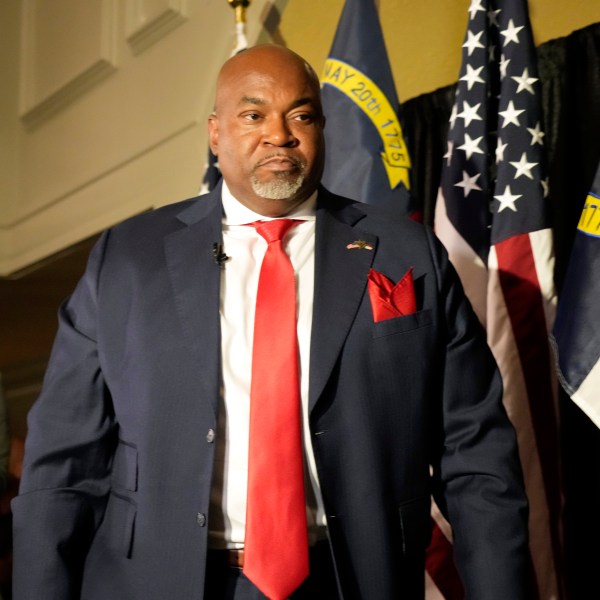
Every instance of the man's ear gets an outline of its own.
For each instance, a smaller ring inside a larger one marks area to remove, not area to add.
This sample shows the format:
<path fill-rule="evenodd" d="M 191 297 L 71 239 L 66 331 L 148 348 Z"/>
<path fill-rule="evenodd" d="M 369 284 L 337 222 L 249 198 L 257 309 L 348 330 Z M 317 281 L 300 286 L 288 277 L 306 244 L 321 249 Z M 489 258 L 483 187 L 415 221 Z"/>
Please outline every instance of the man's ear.
<path fill-rule="evenodd" d="M 215 156 L 218 155 L 218 132 L 219 134 L 218 118 L 216 114 L 212 113 L 208 119 L 208 132 L 210 149 Z"/>

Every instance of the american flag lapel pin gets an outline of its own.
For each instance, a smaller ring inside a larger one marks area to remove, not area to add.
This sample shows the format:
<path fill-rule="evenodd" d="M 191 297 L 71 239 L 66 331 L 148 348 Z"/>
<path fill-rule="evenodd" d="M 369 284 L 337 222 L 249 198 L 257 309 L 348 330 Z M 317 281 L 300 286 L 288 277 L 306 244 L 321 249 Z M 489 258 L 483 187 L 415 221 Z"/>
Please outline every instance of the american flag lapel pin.
<path fill-rule="evenodd" d="M 357 240 L 345 246 L 348 249 L 360 249 L 373 250 L 373 246 L 367 242 L 363 240 Z"/>

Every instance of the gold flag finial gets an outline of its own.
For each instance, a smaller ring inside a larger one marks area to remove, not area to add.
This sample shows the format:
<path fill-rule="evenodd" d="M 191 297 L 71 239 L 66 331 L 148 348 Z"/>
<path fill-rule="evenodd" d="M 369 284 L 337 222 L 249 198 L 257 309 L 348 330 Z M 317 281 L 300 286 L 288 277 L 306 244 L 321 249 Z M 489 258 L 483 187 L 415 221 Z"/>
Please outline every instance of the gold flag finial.
<path fill-rule="evenodd" d="M 235 20 L 236 24 L 242 23 L 246 23 L 246 9 L 250 4 L 252 0 L 228 0 L 229 5 L 235 10 Z"/>

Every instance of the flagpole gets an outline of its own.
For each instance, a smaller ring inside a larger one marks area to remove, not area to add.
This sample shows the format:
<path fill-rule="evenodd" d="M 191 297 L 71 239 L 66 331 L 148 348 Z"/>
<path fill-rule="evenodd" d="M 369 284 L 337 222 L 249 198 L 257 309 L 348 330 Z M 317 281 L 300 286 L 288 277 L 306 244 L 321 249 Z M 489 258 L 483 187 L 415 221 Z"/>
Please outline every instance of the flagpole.
<path fill-rule="evenodd" d="M 246 10 L 251 3 L 251 0 L 227 0 L 228 4 L 234 9 L 235 13 L 236 39 L 236 45 L 232 53 L 233 56 L 248 46 L 248 45 L 245 33 L 246 23 Z"/>

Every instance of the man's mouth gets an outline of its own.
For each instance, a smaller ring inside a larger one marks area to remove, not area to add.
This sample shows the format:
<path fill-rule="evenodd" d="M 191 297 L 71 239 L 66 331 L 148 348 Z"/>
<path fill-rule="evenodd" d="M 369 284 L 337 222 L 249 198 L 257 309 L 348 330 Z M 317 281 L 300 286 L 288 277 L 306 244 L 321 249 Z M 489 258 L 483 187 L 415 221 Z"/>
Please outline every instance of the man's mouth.
<path fill-rule="evenodd" d="M 295 170 L 302 170 L 303 166 L 303 162 L 297 158 L 285 155 L 277 155 L 265 158 L 258 163 L 256 168 L 263 168 L 270 171 L 281 172 L 289 172 Z"/>

